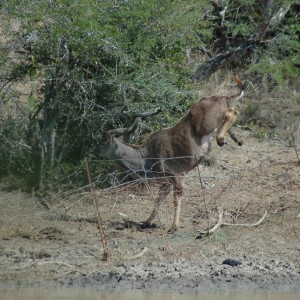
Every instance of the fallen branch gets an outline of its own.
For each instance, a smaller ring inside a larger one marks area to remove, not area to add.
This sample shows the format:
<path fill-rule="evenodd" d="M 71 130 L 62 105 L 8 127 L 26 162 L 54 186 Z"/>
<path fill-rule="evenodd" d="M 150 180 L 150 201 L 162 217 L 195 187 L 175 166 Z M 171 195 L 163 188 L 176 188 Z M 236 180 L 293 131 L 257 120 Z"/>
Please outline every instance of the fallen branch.
<path fill-rule="evenodd" d="M 70 268 L 74 268 L 72 269 L 76 268 L 72 265 L 71 264 L 60 261 L 42 261 L 44 262 L 40 262 L 34 263 L 39 266 L 47 264 L 53 264 L 60 265 Z M 78 272 L 80 272 L 79 270 Z"/>
<path fill-rule="evenodd" d="M 138 254 L 128 258 L 129 259 L 136 259 L 141 257 L 145 254 L 148 249 L 146 248 L 145 248 Z"/>
<path fill-rule="evenodd" d="M 251 227 L 256 227 L 260 225 L 264 220 L 266 217 L 268 213 L 266 210 L 261 218 L 260 218 L 258 222 L 252 224 L 246 223 L 245 224 L 231 223 L 222 222 L 223 215 L 223 211 L 220 207 L 219 212 L 219 218 L 217 224 L 212 228 L 205 231 L 200 232 L 200 235 L 196 237 L 199 238 L 200 238 L 204 235 L 210 235 L 214 233 L 222 226 L 232 226 Z"/>
<path fill-rule="evenodd" d="M 129 220 L 129 217 L 127 215 L 120 212 L 118 212 L 118 215 L 122 217 L 127 220 Z"/>
<path fill-rule="evenodd" d="M 259 220 L 258 222 L 251 224 L 246 224 L 248 223 L 244 224 L 230 223 L 222 223 L 222 226 L 235 226 L 250 227 L 254 227 L 258 226 L 263 222 L 266 217 L 268 213 L 266 210 L 263 215 Z"/>
<path fill-rule="evenodd" d="M 191 77 L 194 83 L 195 82 L 199 80 L 201 80 L 208 77 L 219 69 L 223 66 L 236 54 L 250 50 L 253 50 L 259 43 L 259 41 L 254 39 L 250 39 L 237 47 L 229 49 L 220 53 L 214 57 L 200 64 L 196 71 Z"/>
<path fill-rule="evenodd" d="M 219 218 L 217 224 L 212 228 L 205 231 L 200 232 L 200 235 L 206 235 L 204 234 L 209 235 L 215 233 L 220 226 L 221 228 L 222 223 L 223 213 L 223 209 L 221 208 L 218 209 L 219 213 Z"/>

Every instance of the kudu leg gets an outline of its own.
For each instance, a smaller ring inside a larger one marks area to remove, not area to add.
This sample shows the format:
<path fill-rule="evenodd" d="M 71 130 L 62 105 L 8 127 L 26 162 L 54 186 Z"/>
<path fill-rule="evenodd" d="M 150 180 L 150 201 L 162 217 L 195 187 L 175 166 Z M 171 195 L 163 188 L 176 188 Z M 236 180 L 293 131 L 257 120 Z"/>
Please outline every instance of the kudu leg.
<path fill-rule="evenodd" d="M 154 221 L 154 220 L 156 217 L 159 209 L 162 203 L 166 197 L 170 192 L 172 187 L 173 186 L 169 184 L 165 184 L 161 186 L 159 190 L 159 196 L 156 198 L 153 211 L 152 212 L 148 219 L 142 224 L 142 228 L 146 228 L 153 227 Z"/>
<path fill-rule="evenodd" d="M 179 224 L 179 219 L 180 215 L 181 203 L 183 191 L 183 187 L 181 186 L 174 186 L 174 207 L 175 207 L 173 223 L 171 228 L 169 229 L 168 233 L 173 233 L 178 230 Z"/>
<path fill-rule="evenodd" d="M 219 130 L 216 137 L 217 143 L 220 146 L 224 146 L 226 143 L 224 136 L 233 125 L 236 121 L 239 115 L 239 112 L 233 108 L 230 108 L 226 111 L 224 121 L 222 126 Z"/>
<path fill-rule="evenodd" d="M 232 130 L 232 129 L 231 127 L 228 131 L 228 133 L 232 140 L 240 146 L 244 145 L 243 144 L 243 142 L 244 141 L 240 140 L 239 139 Z"/>

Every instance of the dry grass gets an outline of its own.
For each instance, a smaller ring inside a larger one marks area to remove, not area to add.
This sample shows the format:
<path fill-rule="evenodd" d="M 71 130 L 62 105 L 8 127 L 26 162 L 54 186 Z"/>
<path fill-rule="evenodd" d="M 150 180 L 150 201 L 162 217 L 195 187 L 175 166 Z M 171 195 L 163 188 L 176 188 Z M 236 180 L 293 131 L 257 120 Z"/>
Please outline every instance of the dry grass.
<path fill-rule="evenodd" d="M 241 132 L 246 144 L 241 148 L 232 143 L 221 149 L 214 149 L 215 164 L 211 166 L 201 166 L 200 175 L 206 188 L 202 191 L 197 169 L 186 176 L 181 216 L 181 226 L 175 235 L 168 235 L 167 231 L 173 219 L 172 194 L 162 206 L 157 221 L 158 228 L 142 231 L 138 225 L 147 218 L 153 207 L 153 200 L 157 193 L 156 186 L 118 185 L 111 188 L 96 190 L 100 213 L 105 225 L 105 232 L 109 245 L 109 261 L 106 265 L 102 261 L 102 246 L 97 228 L 95 208 L 88 188 L 55 194 L 47 198 L 50 210 L 40 204 L 40 200 L 21 193 L 11 193 L 1 192 L 0 204 L 1 218 L 1 251 L 5 256 L 0 255 L 2 279 L 13 279 L 36 276 L 40 278 L 58 278 L 69 272 L 81 272 L 85 273 L 109 270 L 113 267 L 132 260 L 147 263 L 158 263 L 170 260 L 184 259 L 194 261 L 213 259 L 224 256 L 228 257 L 255 256 L 259 259 L 286 259 L 295 263 L 300 263 L 297 255 L 300 248 L 300 177 L 299 166 L 294 149 L 281 144 L 269 141 L 259 142 L 248 132 Z M 213 236 L 196 239 L 199 233 L 217 222 L 219 206 L 224 210 L 224 222 L 249 223 L 257 222 L 266 210 L 270 213 L 260 226 L 251 228 L 237 227 L 221 227 Z"/>

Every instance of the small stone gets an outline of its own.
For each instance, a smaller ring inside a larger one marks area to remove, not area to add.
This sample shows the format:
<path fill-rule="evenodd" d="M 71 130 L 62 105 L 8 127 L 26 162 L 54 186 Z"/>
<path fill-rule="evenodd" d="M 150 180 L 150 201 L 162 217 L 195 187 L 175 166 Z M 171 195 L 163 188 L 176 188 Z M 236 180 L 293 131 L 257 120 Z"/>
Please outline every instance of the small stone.
<path fill-rule="evenodd" d="M 230 259 L 226 259 L 221 263 L 224 264 L 232 266 L 237 266 L 242 264 L 239 260 L 235 259 L 232 259 L 228 258 Z"/>

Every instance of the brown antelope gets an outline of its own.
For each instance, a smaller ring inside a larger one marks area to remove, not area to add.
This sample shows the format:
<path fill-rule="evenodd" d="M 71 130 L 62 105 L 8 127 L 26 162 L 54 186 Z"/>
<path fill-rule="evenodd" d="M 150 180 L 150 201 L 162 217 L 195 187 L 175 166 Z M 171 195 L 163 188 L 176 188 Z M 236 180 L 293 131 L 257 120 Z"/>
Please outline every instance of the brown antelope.
<path fill-rule="evenodd" d="M 181 203 L 181 199 L 183 192 L 183 187 L 182 183 L 184 175 L 194 168 L 207 153 L 213 136 L 216 134 L 217 145 L 222 146 L 226 143 L 224 137 L 226 133 L 236 121 L 239 114 L 231 105 L 243 96 L 244 91 L 242 83 L 239 77 L 236 77 L 237 84 L 241 92 L 231 96 L 214 96 L 202 99 L 194 104 L 191 108 L 181 120 L 171 128 L 163 129 L 154 133 L 141 145 L 128 145 L 113 135 L 117 130 L 109 132 L 109 141 L 105 144 L 96 146 L 93 153 L 97 155 L 114 161 L 123 169 L 132 172 L 132 177 L 143 178 L 157 178 L 161 186 L 159 190 L 159 195 L 155 201 L 154 209 L 147 220 L 142 225 L 143 228 L 154 226 L 154 220 L 161 204 L 173 187 L 174 201 L 175 211 L 172 225 L 169 232 L 174 233 L 178 228 Z"/>

